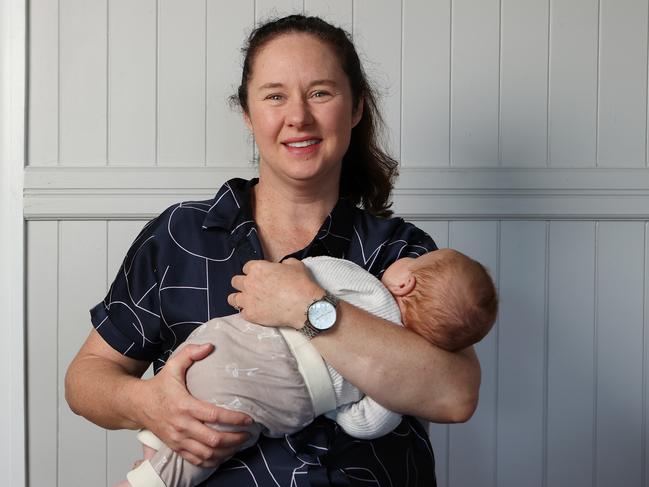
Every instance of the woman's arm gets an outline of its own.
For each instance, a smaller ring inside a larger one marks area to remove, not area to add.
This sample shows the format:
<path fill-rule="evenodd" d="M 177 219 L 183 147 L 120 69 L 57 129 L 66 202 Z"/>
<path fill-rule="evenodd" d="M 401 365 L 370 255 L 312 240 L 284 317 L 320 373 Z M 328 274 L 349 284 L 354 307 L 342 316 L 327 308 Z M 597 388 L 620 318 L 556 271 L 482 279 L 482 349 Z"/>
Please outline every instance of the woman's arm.
<path fill-rule="evenodd" d="M 338 309 L 338 319 L 334 329 L 319 335 L 312 341 L 325 360 L 341 373 L 346 379 L 387 408 L 405 414 L 411 414 L 434 422 L 461 422 L 469 419 L 477 406 L 480 377 L 479 363 L 472 348 L 456 353 L 451 353 L 436 347 L 415 333 L 376 317 L 345 302 L 340 302 Z M 289 325 L 297 329 L 303 326 L 305 318 L 304 312 L 313 300 L 322 297 L 325 291 L 312 280 L 308 271 L 300 261 L 290 259 L 281 264 L 259 261 L 248 262 L 244 267 L 244 276 L 234 276 L 231 285 L 241 292 L 231 294 L 228 299 L 231 304 L 243 308 L 243 317 L 251 321 L 271 326 Z"/>
<path fill-rule="evenodd" d="M 65 381 L 65 397 L 72 411 L 105 428 L 112 429 L 131 429 L 148 428 L 172 449 L 179 452 L 191 463 L 204 466 L 217 466 L 222 459 L 230 457 L 248 437 L 248 433 L 217 432 L 203 423 L 219 423 L 237 425 L 249 424 L 250 420 L 246 415 L 220 408 L 193 398 L 187 391 L 185 384 L 185 372 L 192 363 L 205 357 L 213 350 L 211 346 L 188 345 L 168 361 L 162 371 L 153 378 L 145 380 L 140 378 L 150 364 L 126 357 L 110 347 L 94 329 L 68 368 Z"/>
<path fill-rule="evenodd" d="M 471 417 L 477 406 L 480 381 L 480 369 L 478 360 L 472 348 L 456 353 L 450 353 L 433 345 L 415 333 L 376 317 L 341 300 L 338 309 L 338 321 L 333 330 L 318 335 L 311 341 L 324 358 L 348 380 L 388 409 L 420 417 L 429 421 L 446 423 L 465 422 Z"/>

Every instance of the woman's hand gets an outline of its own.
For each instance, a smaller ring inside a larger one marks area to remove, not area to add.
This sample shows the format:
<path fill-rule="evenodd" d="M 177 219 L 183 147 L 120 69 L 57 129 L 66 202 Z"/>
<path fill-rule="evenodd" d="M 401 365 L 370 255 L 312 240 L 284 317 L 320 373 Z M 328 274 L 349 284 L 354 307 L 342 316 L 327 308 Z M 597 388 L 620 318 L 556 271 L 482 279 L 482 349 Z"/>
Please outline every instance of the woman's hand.
<path fill-rule="evenodd" d="M 204 467 L 216 467 L 233 455 L 249 436 L 247 432 L 222 432 L 209 427 L 204 423 L 215 423 L 236 426 L 246 426 L 252 423 L 251 419 L 245 414 L 224 409 L 192 397 L 187 390 L 185 382 L 186 371 L 196 361 L 201 360 L 211 353 L 213 345 L 186 345 L 167 361 L 164 368 L 154 377 L 142 382 L 141 399 L 142 424 L 150 430 L 168 446 L 179 453 L 190 463 Z"/>
<path fill-rule="evenodd" d="M 132 429 L 147 428 L 191 463 L 207 467 L 216 465 L 231 456 L 248 437 L 248 433 L 218 432 L 203 423 L 218 423 L 237 426 L 246 426 L 251 419 L 244 414 L 223 409 L 196 399 L 189 394 L 185 385 L 185 373 L 193 363 L 206 357 L 213 350 L 210 345 L 186 345 L 169 359 L 163 370 L 152 379 L 144 380 L 140 378 L 149 366 L 149 362 L 135 360 L 125 356 L 115 350 L 93 329 L 68 368 L 65 381 L 65 396 L 72 411 L 107 429 Z"/>
<path fill-rule="evenodd" d="M 228 295 L 228 303 L 233 306 L 239 308 L 243 318 L 252 322 L 268 326 L 288 326 L 298 329 L 304 325 L 305 319 L 305 312 L 310 303 L 323 296 L 325 292 L 313 279 L 310 273 L 303 263 L 292 258 L 279 263 L 257 260 L 247 262 L 243 268 L 244 275 L 239 275 L 232 277 L 231 285 L 240 292 Z"/>

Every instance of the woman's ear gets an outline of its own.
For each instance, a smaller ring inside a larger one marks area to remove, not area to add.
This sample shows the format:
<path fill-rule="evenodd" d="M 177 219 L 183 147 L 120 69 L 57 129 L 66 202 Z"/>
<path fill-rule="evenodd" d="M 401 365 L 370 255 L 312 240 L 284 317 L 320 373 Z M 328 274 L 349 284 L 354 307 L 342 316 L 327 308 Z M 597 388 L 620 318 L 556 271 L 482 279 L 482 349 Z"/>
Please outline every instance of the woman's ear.
<path fill-rule="evenodd" d="M 398 282 L 392 283 L 388 286 L 388 289 L 394 297 L 402 297 L 410 294 L 415 287 L 416 283 L 416 279 L 414 275 L 409 271 L 406 276 Z"/>
<path fill-rule="evenodd" d="M 353 128 L 359 123 L 361 119 L 363 114 L 364 104 L 364 99 L 362 96 L 359 100 L 357 105 L 352 114 L 352 128 Z"/>
<path fill-rule="evenodd" d="M 251 131 L 249 132 L 253 132 L 252 124 L 249 116 L 247 112 L 244 111 L 243 114 L 243 118 L 244 122 L 249 130 Z"/>

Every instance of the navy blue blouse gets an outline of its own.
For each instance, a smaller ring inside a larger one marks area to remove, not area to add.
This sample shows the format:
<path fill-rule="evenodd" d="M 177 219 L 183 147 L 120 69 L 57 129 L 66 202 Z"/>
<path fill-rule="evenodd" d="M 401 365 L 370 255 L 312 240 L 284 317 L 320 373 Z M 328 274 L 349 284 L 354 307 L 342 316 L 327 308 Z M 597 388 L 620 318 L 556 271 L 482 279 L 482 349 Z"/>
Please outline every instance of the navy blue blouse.
<path fill-rule="evenodd" d="M 133 359 L 153 362 L 155 372 L 159 371 L 175 348 L 199 325 L 215 317 L 225 316 L 236 312 L 225 300 L 233 290 L 230 284 L 232 276 L 242 273 L 242 267 L 249 260 L 264 258 L 252 216 L 251 193 L 256 180 L 233 179 L 224 184 L 212 200 L 185 202 L 172 206 L 147 224 L 132 244 L 105 299 L 91 310 L 92 324 L 104 340 L 116 350 Z M 234 458 L 222 465 L 212 477 L 201 485 L 207 487 L 234 486 L 284 487 L 376 485 L 398 487 L 430 487 L 435 485 L 433 453 L 426 433 L 416 419 L 405 417 L 397 429 L 384 437 L 367 441 L 349 437 L 331 420 L 320 418 L 299 433 L 279 439 L 261 437 L 257 445 L 237 454 Z M 305 248 L 287 257 L 302 258 L 323 255 L 344 258 L 354 262 L 378 277 L 394 261 L 403 256 L 417 256 L 436 249 L 435 243 L 425 232 L 399 218 L 380 218 L 372 216 L 341 197 L 313 241 Z"/>

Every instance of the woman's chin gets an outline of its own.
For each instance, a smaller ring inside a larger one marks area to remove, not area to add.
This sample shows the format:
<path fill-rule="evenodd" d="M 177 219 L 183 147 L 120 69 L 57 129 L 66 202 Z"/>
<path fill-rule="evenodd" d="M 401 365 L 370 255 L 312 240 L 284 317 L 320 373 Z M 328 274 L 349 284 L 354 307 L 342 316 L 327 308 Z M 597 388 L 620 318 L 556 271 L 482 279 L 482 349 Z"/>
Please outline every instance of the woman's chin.
<path fill-rule="evenodd" d="M 336 168 L 327 167 L 320 163 L 310 160 L 294 162 L 285 166 L 278 171 L 269 170 L 265 172 L 260 165 L 260 178 L 273 173 L 280 179 L 292 182 L 301 186 L 309 184 L 316 185 L 322 187 L 330 187 L 330 184 L 338 185 L 340 170 Z"/>

